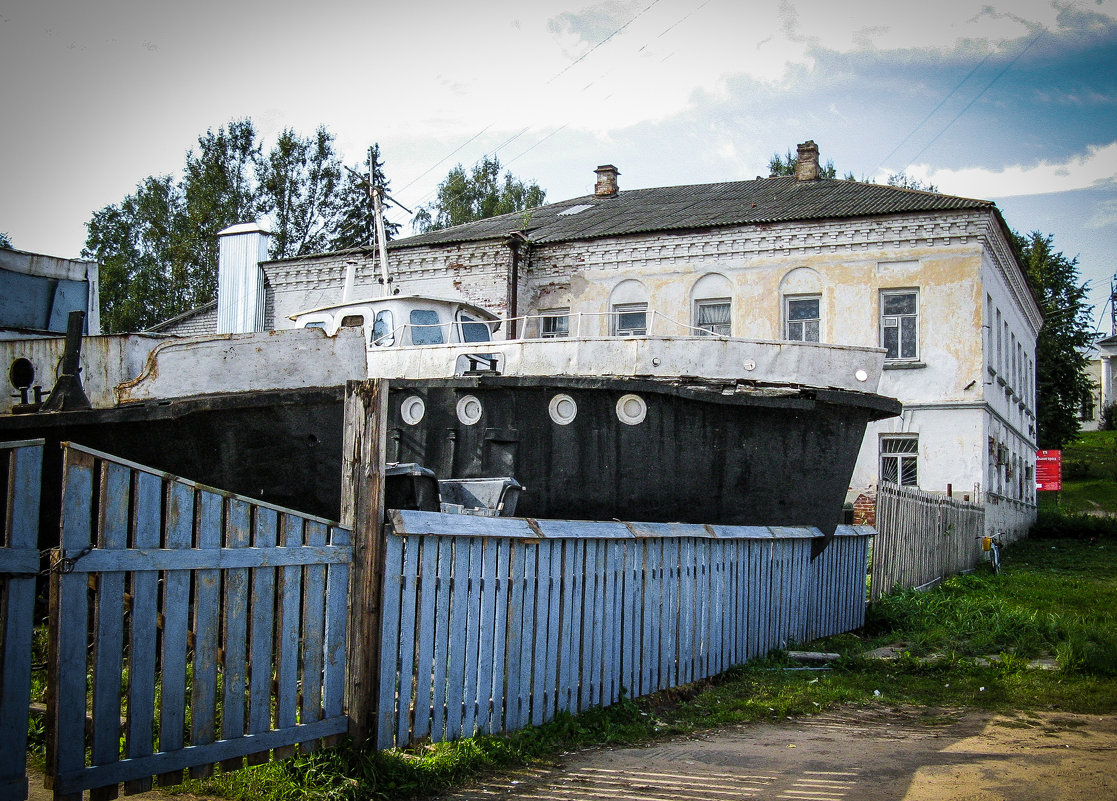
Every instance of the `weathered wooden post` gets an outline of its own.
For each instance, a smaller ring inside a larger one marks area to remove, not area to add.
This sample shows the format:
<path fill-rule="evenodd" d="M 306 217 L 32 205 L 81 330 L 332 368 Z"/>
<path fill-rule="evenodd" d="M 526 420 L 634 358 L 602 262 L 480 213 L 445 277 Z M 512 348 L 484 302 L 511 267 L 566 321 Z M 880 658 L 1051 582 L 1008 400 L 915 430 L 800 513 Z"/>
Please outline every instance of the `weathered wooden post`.
<path fill-rule="evenodd" d="M 353 531 L 354 558 L 349 605 L 348 710 L 350 735 L 357 747 L 363 745 L 376 728 L 377 699 L 375 693 L 379 683 L 379 651 L 384 542 L 383 511 L 384 488 L 383 481 L 388 383 L 382 379 L 347 382 L 345 395 L 343 449 L 343 481 L 341 505 L 341 523 Z"/>

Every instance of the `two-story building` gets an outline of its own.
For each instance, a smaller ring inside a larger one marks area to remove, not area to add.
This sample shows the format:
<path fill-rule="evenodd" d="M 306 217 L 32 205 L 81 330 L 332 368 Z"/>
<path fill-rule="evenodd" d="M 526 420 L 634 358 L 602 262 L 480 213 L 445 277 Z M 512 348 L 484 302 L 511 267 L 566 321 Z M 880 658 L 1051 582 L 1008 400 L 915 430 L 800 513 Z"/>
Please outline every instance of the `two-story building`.
<path fill-rule="evenodd" d="M 903 401 L 903 416 L 869 425 L 852 484 L 853 494 L 882 480 L 985 500 L 988 529 L 1021 532 L 1035 515 L 1035 342 L 1043 318 L 1010 243 L 1010 233 L 994 202 L 819 176 L 817 147 L 809 141 L 800 147 L 796 175 L 736 182 L 621 191 L 616 167 L 600 166 L 594 194 L 389 243 L 391 285 L 406 292 L 459 297 L 515 320 L 504 333 L 531 336 L 672 334 L 698 329 L 714 335 L 880 347 L 886 351 L 886 370 L 878 391 Z M 372 249 L 261 262 L 258 328 L 289 328 L 293 314 L 338 301 L 347 281 L 354 297 L 381 293 L 381 271 Z M 216 308 L 163 329 L 195 331 L 216 325 Z"/>

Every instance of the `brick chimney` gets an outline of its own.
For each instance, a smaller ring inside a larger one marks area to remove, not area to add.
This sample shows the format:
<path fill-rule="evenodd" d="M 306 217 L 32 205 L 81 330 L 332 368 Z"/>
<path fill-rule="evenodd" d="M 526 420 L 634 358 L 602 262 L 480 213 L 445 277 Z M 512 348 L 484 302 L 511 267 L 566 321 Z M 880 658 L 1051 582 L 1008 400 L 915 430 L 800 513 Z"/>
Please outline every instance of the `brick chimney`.
<path fill-rule="evenodd" d="M 811 181 L 816 180 L 820 177 L 819 162 L 819 150 L 813 139 L 808 141 L 797 145 L 797 159 L 795 171 L 795 176 L 798 181 Z"/>
<path fill-rule="evenodd" d="M 620 173 L 615 166 L 609 164 L 607 165 L 602 165 L 596 168 L 597 180 L 595 186 L 595 195 L 599 197 L 610 197 L 618 194 L 619 188 L 617 179 Z"/>

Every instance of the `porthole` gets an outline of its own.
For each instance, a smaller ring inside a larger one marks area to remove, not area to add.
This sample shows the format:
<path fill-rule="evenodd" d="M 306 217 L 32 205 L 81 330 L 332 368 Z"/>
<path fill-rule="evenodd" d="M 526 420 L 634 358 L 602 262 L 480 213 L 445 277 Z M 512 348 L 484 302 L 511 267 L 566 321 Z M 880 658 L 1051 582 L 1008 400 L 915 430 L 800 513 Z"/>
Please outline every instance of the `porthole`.
<path fill-rule="evenodd" d="M 421 397 L 413 395 L 405 399 L 401 406 L 401 419 L 408 425 L 416 425 L 422 420 L 425 414 L 425 403 Z"/>
<path fill-rule="evenodd" d="M 645 401 L 639 396 L 634 394 L 626 394 L 617 401 L 616 408 L 617 415 L 620 421 L 628 425 L 636 425 L 640 423 L 645 419 L 647 409 Z"/>
<path fill-rule="evenodd" d="M 472 425 L 477 423 L 482 417 L 482 407 L 481 403 L 477 397 L 471 395 L 467 395 L 460 398 L 457 403 L 456 408 L 457 417 L 462 424 L 467 425 Z"/>
<path fill-rule="evenodd" d="M 866 382 L 868 378 L 868 374 L 864 369 L 860 369 L 855 372 L 855 377 L 857 381 L 862 382 Z"/>
<path fill-rule="evenodd" d="M 573 421 L 577 415 L 578 409 L 576 401 L 570 396 L 565 394 L 556 394 L 550 401 L 548 409 L 551 420 L 559 425 L 567 425 Z"/>

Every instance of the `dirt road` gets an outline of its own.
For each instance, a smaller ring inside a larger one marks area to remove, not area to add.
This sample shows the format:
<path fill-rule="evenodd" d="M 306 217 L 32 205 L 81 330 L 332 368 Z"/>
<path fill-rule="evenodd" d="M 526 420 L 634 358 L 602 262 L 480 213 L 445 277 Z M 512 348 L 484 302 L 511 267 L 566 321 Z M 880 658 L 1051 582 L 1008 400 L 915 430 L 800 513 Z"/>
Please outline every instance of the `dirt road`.
<path fill-rule="evenodd" d="M 797 720 L 735 727 L 642 748 L 597 750 L 568 755 L 555 769 L 526 771 L 492 780 L 443 798 L 464 801 L 484 799 L 624 799 L 630 801 L 671 799 L 845 801 L 1106 801 L 1117 798 L 1117 717 L 1043 713 L 1008 717 L 972 711 L 902 710 L 885 708 L 848 709 Z"/>

